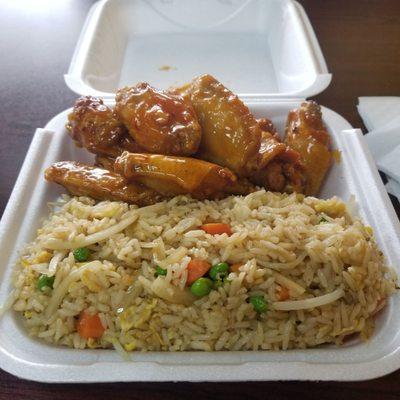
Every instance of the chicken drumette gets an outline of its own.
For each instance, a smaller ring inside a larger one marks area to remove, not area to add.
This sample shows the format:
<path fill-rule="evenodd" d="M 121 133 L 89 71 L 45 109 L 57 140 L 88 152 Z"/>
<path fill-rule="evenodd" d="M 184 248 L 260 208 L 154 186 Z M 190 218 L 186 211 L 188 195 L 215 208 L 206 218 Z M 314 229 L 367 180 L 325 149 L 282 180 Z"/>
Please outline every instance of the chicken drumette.
<path fill-rule="evenodd" d="M 117 91 L 115 112 L 128 129 L 130 134 L 137 143 L 150 153 L 187 156 L 194 154 L 198 148 L 201 136 L 201 129 L 196 115 L 192 105 L 180 96 L 156 90 L 147 83 L 141 83 L 133 87 L 126 87 Z"/>
<path fill-rule="evenodd" d="M 300 108 L 291 111 L 288 115 L 286 127 L 286 136 L 285 141 L 291 149 L 298 152 L 304 166 L 304 172 L 305 182 L 303 190 L 304 194 L 309 195 L 316 195 L 331 164 L 332 160 L 332 155 L 329 149 L 330 137 L 322 121 L 322 115 L 320 106 L 314 101 L 302 102 Z"/>
<path fill-rule="evenodd" d="M 90 96 L 86 96 L 78 99 L 75 103 L 72 113 L 69 114 L 66 127 L 70 135 L 78 146 L 86 148 L 91 153 L 116 157 L 125 150 L 134 152 L 143 150 L 130 136 L 126 128 L 117 118 L 115 112 L 111 108 L 104 104 L 103 100 Z"/>

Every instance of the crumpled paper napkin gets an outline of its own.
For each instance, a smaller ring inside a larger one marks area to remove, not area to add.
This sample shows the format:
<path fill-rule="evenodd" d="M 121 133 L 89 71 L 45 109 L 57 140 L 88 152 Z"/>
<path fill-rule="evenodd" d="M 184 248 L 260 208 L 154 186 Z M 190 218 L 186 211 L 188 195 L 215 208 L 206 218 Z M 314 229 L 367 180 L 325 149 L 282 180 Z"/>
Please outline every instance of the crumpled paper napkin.
<path fill-rule="evenodd" d="M 385 187 L 389 193 L 395 196 L 400 200 L 400 97 L 383 97 L 359 97 L 358 111 L 363 121 L 369 132 L 365 137 L 371 152 L 379 169 L 387 175 L 388 181 Z"/>

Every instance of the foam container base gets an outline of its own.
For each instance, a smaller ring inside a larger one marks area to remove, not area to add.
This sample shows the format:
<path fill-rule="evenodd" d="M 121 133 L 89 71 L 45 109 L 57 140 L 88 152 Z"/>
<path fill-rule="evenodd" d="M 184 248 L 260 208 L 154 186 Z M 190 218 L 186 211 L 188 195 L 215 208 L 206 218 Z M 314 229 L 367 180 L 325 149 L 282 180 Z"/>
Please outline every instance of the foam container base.
<path fill-rule="evenodd" d="M 388 305 L 376 320 L 376 332 L 369 342 L 352 341 L 342 347 L 326 346 L 305 350 L 241 352 L 193 352 L 171 353 L 161 352 L 131 353 L 131 362 L 123 361 L 114 350 L 78 350 L 49 345 L 27 335 L 22 323 L 22 318 L 13 311 L 7 312 L 0 320 L 0 368 L 23 378 L 45 382 L 99 382 L 122 381 L 235 381 L 268 380 L 360 380 L 373 378 L 395 371 L 400 365 L 400 298 L 396 293 L 390 300 Z M 0 304 L 4 303 L 11 288 L 11 273 L 19 251 L 28 241 L 32 240 L 43 219 L 49 214 L 47 203 L 56 199 L 63 191 L 59 186 L 45 182 L 42 171 L 53 162 L 63 160 L 91 161 L 89 153 L 75 147 L 64 127 L 69 109 L 54 117 L 43 129 L 36 132 L 0 225 Z M 398 268 L 400 264 L 400 230 L 397 218 L 360 131 L 354 129 L 340 116 L 331 110 L 323 108 L 324 121 L 333 137 L 334 146 L 341 151 L 341 161 L 333 166 L 322 189 L 321 197 L 339 196 L 347 201 L 354 194 L 358 207 L 359 213 L 366 223 L 373 227 L 377 240 L 389 263 Z M 247 103 L 256 117 L 267 116 L 271 118 L 281 133 L 289 110 L 296 107 L 299 103 L 285 101 L 265 103 Z"/>

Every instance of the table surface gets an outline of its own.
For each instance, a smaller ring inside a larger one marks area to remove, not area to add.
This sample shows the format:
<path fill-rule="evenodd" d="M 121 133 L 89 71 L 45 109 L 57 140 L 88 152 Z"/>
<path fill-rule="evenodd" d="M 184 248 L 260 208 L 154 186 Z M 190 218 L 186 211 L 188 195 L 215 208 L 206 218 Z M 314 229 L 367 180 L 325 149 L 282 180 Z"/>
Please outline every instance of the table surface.
<path fill-rule="evenodd" d="M 0 211 L 3 212 L 36 127 L 43 127 L 50 118 L 71 105 L 76 97 L 64 84 L 63 75 L 67 70 L 83 22 L 93 0 L 16 0 L 12 1 L 0 0 L 0 162 Z M 333 80 L 328 89 L 316 97 L 317 101 L 341 114 L 355 127 L 363 126 L 356 109 L 357 97 L 377 95 L 400 95 L 400 0 L 301 0 L 315 30 L 330 70 L 333 74 Z M 171 399 L 189 395 L 193 398 L 253 399 L 269 395 L 273 398 L 307 398 L 336 399 L 345 395 L 354 399 L 394 399 L 400 396 L 400 371 L 376 380 L 354 383 L 308 382 L 208 383 L 197 384 L 151 383 L 76 385 L 42 384 L 21 380 L 0 370 L 0 400 L 13 398 L 14 400 L 26 398 L 45 399 L 77 398 L 84 390 L 85 400 L 106 398 Z M 399 203 L 392 197 L 398 216 L 400 211 Z"/>

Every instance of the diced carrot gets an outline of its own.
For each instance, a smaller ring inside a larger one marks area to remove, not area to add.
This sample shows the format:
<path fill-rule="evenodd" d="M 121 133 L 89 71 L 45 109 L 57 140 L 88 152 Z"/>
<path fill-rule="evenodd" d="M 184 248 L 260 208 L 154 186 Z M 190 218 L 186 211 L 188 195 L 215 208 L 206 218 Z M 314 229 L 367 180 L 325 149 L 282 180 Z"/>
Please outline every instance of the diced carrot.
<path fill-rule="evenodd" d="M 189 285 L 199 278 L 205 275 L 211 267 L 210 263 L 204 260 L 198 259 L 192 259 L 189 263 L 187 267 L 188 274 L 186 284 Z"/>
<path fill-rule="evenodd" d="M 226 233 L 229 237 L 232 233 L 231 228 L 229 224 L 221 223 L 208 223 L 201 226 L 200 229 L 204 230 L 207 233 L 214 235 Z"/>
<path fill-rule="evenodd" d="M 92 315 L 85 310 L 80 313 L 77 325 L 77 330 L 80 336 L 87 339 L 90 338 L 100 338 L 103 334 L 105 330 L 104 326 L 102 325 L 98 312 Z"/>
<path fill-rule="evenodd" d="M 230 266 L 230 272 L 239 272 L 239 268 L 244 264 L 241 263 L 237 263 Z"/>
<path fill-rule="evenodd" d="M 277 289 L 276 295 L 277 295 L 279 301 L 283 301 L 287 300 L 290 296 L 289 294 L 289 290 L 285 287 L 283 286 L 279 286 Z"/>

